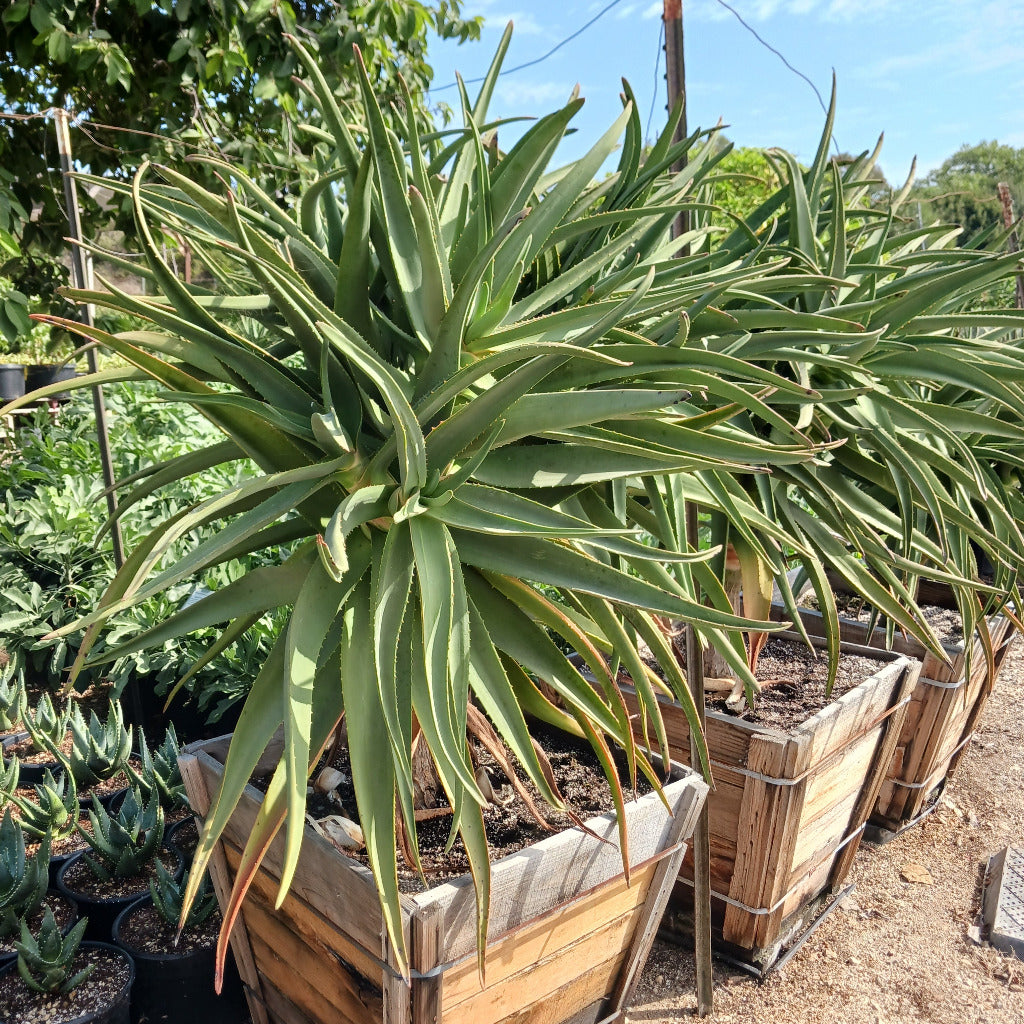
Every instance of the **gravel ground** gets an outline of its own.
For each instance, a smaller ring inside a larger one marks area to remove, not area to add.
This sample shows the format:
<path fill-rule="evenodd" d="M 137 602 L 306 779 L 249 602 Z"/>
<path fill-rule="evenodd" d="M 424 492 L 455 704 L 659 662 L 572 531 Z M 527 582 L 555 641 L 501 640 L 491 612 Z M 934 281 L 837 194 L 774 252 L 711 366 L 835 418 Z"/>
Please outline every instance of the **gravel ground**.
<path fill-rule="evenodd" d="M 1024 845 L 1024 715 L 1020 706 L 1024 685 L 1024 644 L 1019 639 L 1008 657 L 975 736 L 934 814 L 884 847 L 862 846 L 850 877 L 857 889 L 785 966 L 760 985 L 748 975 L 716 962 L 713 1024 L 847 1024 L 903 1024 L 907 1022 L 941 1024 L 1022 1024 L 1024 1020 L 1024 963 L 967 938 L 979 912 L 983 866 L 991 855 L 1008 845 Z M 653 949 L 627 1019 L 635 1024 L 673 1021 L 697 1016 L 693 952 L 658 940 Z M 906 882 L 900 875 L 907 870 L 924 882 Z"/>

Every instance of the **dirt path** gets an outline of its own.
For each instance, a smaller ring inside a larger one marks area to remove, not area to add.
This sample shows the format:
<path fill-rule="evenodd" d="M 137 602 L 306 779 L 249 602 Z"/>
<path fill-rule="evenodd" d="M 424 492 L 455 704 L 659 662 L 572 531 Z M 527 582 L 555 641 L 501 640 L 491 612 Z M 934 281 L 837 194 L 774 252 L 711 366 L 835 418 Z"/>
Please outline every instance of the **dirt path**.
<path fill-rule="evenodd" d="M 827 920 L 787 965 L 760 985 L 746 974 L 716 962 L 713 1024 L 918 1024 L 1024 1024 L 1024 963 L 968 940 L 967 932 L 978 914 L 983 864 L 1004 845 L 1024 845 L 1024 645 L 1019 639 L 1009 656 L 977 733 L 935 813 L 885 847 L 862 847 L 850 878 L 857 886 L 849 901 Z M 653 949 L 628 1020 L 634 1024 L 696 1019 L 693 953 L 658 941 Z M 907 883 L 900 878 L 902 868 L 912 862 L 926 867 L 935 884 Z"/>

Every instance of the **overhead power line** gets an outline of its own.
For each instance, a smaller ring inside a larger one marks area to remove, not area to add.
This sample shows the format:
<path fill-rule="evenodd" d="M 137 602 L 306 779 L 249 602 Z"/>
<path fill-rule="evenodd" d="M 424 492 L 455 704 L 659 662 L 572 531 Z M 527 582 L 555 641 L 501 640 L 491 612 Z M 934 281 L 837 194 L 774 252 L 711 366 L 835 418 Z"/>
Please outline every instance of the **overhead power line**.
<path fill-rule="evenodd" d="M 623 0 L 613 0 L 609 3 L 578 29 L 563 39 L 550 49 L 539 57 L 500 72 L 498 77 L 503 77 L 518 71 L 540 64 L 599 21 L 606 14 L 619 4 Z M 458 82 L 452 82 L 443 86 L 431 88 L 429 92 L 439 92 L 457 87 Z M 485 76 L 463 80 L 465 84 L 476 84 L 484 81 Z"/>
<path fill-rule="evenodd" d="M 715 0 L 719 5 L 731 13 L 750 34 L 760 43 L 772 53 L 779 58 L 788 69 L 806 82 L 813 90 L 823 111 L 827 114 L 828 110 L 821 93 L 811 78 L 792 65 L 788 59 L 776 48 L 769 43 L 754 29 L 732 5 L 724 0 Z"/>

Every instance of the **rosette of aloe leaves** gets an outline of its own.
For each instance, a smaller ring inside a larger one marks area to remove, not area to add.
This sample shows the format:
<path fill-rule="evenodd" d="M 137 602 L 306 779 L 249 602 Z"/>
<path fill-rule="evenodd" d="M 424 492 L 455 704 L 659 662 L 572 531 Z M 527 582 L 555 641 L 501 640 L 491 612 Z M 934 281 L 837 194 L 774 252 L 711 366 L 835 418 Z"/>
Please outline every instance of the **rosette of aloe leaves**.
<path fill-rule="evenodd" d="M 688 342 L 703 360 L 737 359 L 806 386 L 813 395 L 780 388 L 769 399 L 771 409 L 810 439 L 832 445 L 813 461 L 777 466 L 771 475 L 748 476 L 711 469 L 652 482 L 633 494 L 632 516 L 672 548 L 680 535 L 669 512 L 686 498 L 709 510 L 710 537 L 720 550 L 702 572 L 711 578 L 705 589 L 718 608 L 729 608 L 727 578 L 743 591 L 745 615 L 765 616 L 775 582 L 799 627 L 786 569 L 795 562 L 805 568 L 827 621 L 834 674 L 839 638 L 838 621 L 826 567 L 887 618 L 890 635 L 896 627 L 913 634 L 942 658 L 941 647 L 914 601 L 917 580 L 924 577 L 951 585 L 969 636 L 976 629 L 991 662 L 992 653 L 983 613 L 999 609 L 1015 593 L 1023 556 L 1018 481 L 1024 412 L 1024 362 L 1016 339 L 1024 325 L 1024 311 L 977 308 L 977 295 L 1020 272 L 1020 256 L 971 245 L 957 246 L 955 226 L 908 224 L 899 214 L 909 186 L 887 199 L 868 201 L 877 149 L 843 165 L 829 159 L 835 94 L 815 160 L 805 169 L 787 152 L 769 151 L 783 185 L 711 250 L 768 270 L 758 281 L 716 291 L 688 309 Z M 744 409 L 734 422 L 762 436 L 775 437 L 778 426 L 756 411 Z M 691 217 L 697 225 L 708 218 L 716 182 L 712 173 L 700 185 L 705 190 Z M 980 549 L 996 567 L 994 582 L 981 581 L 974 558 Z M 655 342 L 678 328 L 669 318 L 646 332 Z M 752 662 L 763 636 L 753 635 L 749 647 Z"/>
<path fill-rule="evenodd" d="M 87 630 L 74 671 L 79 671 L 104 621 L 208 566 L 253 551 L 285 545 L 281 563 L 258 568 L 102 656 L 106 660 L 197 628 L 229 622 L 214 650 L 223 649 L 269 609 L 288 605 L 291 615 L 246 701 L 196 856 L 198 878 L 264 747 L 282 725 L 285 747 L 244 854 L 225 919 L 221 948 L 269 839 L 284 828 L 283 894 L 299 859 L 308 772 L 344 714 L 359 818 L 391 941 L 403 957 L 397 881 L 396 816 L 403 822 L 409 857 L 417 867 L 411 748 L 422 737 L 450 804 L 476 882 L 480 950 L 486 937 L 489 869 L 480 793 L 467 745 L 467 727 L 483 713 L 548 803 L 563 804 L 530 740 L 526 714 L 585 736 L 606 769 L 616 807 L 624 802 L 609 746 L 625 748 L 631 774 L 659 775 L 637 747 L 607 659 L 630 668 L 662 753 L 668 753 L 650 673 L 638 654 L 640 638 L 669 658 L 656 616 L 691 622 L 744 673 L 741 629 L 782 628 L 696 602 L 690 575 L 665 565 L 696 566 L 714 553 L 652 548 L 617 500 L 613 482 L 706 469 L 750 474 L 805 461 L 824 450 L 780 421 L 778 437 L 766 439 L 728 422 L 773 387 L 809 394 L 804 384 L 734 362 L 720 372 L 696 362 L 680 337 L 654 344 L 644 330 L 723 283 L 760 280 L 769 270 L 733 259 L 675 259 L 686 239 L 671 241 L 668 227 L 715 161 L 707 147 L 678 175 L 667 171 L 699 137 L 672 144 L 673 123 L 643 161 L 641 122 L 627 91 L 622 114 L 587 154 L 567 166 L 547 169 L 581 99 L 539 120 L 505 153 L 485 116 L 508 34 L 474 104 L 463 94 L 464 128 L 424 137 L 410 108 L 391 131 L 364 75 L 361 110 L 339 110 L 309 54 L 296 43 L 324 120 L 322 177 L 306 184 L 290 208 L 267 196 L 235 168 L 223 164 L 224 193 L 205 192 L 176 170 L 144 167 L 124 190 L 132 202 L 154 294 L 138 298 L 110 288 L 75 297 L 138 318 L 140 328 L 115 335 L 74 324 L 74 329 L 119 355 L 132 369 L 103 371 L 100 380 L 145 376 L 163 384 L 165 399 L 190 403 L 226 434 L 224 442 L 158 467 L 121 505 L 207 466 L 249 457 L 259 475 L 165 521 L 139 543 L 95 610 L 76 625 Z M 186 286 L 165 265 L 158 233 L 185 238 L 215 283 Z M 670 679 L 697 732 L 693 703 L 678 673 Z M 213 522 L 219 529 L 180 553 L 188 532 Z M 579 653 L 598 684 L 587 684 L 564 650 Z M 617 172 L 596 179 L 623 136 Z M 693 386 L 705 395 L 699 410 L 688 402 Z"/>

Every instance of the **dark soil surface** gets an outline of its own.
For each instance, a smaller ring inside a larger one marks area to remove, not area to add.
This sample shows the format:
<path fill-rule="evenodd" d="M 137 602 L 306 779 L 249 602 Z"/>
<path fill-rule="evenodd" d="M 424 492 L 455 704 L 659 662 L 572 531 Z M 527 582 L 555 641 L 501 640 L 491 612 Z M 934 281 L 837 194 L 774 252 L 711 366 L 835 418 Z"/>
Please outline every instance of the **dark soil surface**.
<path fill-rule="evenodd" d="M 566 813 L 557 811 L 542 801 L 517 764 L 517 775 L 529 791 L 548 828 L 537 822 L 523 801 L 516 796 L 505 773 L 485 749 L 474 749 L 475 764 L 488 771 L 490 782 L 499 803 L 491 803 L 484 810 L 484 819 L 492 861 L 511 854 L 556 832 L 572 827 L 574 823 Z M 583 820 L 614 809 L 610 787 L 589 745 L 559 730 L 533 723 L 530 731 L 547 753 L 562 796 L 573 813 Z M 425 813 L 436 815 L 417 824 L 421 860 L 429 885 L 437 885 L 469 872 L 469 864 L 461 839 L 457 839 L 449 854 L 444 852 L 451 826 L 450 811 L 445 811 L 442 806 Z M 358 822 L 354 790 L 351 784 L 347 750 L 343 749 L 332 765 L 345 775 L 345 781 L 338 789 L 341 807 L 315 792 L 309 798 L 308 812 L 316 819 L 339 813 Z M 404 865 L 400 856 L 399 876 L 401 889 L 409 894 L 423 890 L 419 874 Z M 619 753 L 617 759 L 626 799 L 631 799 L 625 756 Z M 637 792 L 641 795 L 652 789 L 645 778 L 638 776 Z M 354 853 L 356 858 L 367 864 L 364 854 Z M 314 778 L 324 765 L 319 765 L 313 774 Z"/>
<path fill-rule="evenodd" d="M 724 695 L 710 694 L 707 701 L 707 708 L 736 716 L 754 723 L 785 729 L 801 723 L 882 669 L 886 662 L 858 655 L 841 654 L 836 679 L 830 695 L 826 694 L 828 659 L 826 651 L 810 650 L 801 642 L 773 638 L 768 641 L 760 654 L 757 676 L 762 688 L 753 710 L 744 704 L 736 711 L 727 706 Z"/>
<path fill-rule="evenodd" d="M 26 919 L 30 932 L 34 935 L 38 935 L 47 907 L 52 911 L 57 925 L 61 933 L 65 934 L 73 925 L 78 917 L 75 907 L 63 896 L 59 893 L 51 890 L 46 895 L 40 907 Z M 0 954 L 11 954 L 15 952 L 14 941 L 20 938 L 20 933 L 0 940 Z"/>
<path fill-rule="evenodd" d="M 80 893 L 94 900 L 120 899 L 128 896 L 145 894 L 148 890 L 149 879 L 157 879 L 155 861 L 150 861 L 142 875 L 111 879 L 104 881 L 96 877 L 83 857 L 67 868 L 62 878 L 63 883 L 72 894 Z M 178 867 L 178 859 L 168 851 L 160 850 L 157 855 L 168 871 L 174 874 Z"/>
<path fill-rule="evenodd" d="M 964 637 L 962 620 L 957 610 L 931 605 L 922 605 L 920 609 L 925 621 L 933 630 L 944 645 L 958 645 L 963 643 Z M 863 599 L 855 595 L 837 593 L 835 597 L 837 609 L 841 617 L 867 624 L 875 612 Z M 817 609 L 817 602 L 812 591 L 808 591 L 808 595 L 799 603 L 809 608 Z M 886 621 L 883 617 L 876 615 L 878 625 L 884 628 Z"/>
<path fill-rule="evenodd" d="M 94 967 L 92 973 L 80 986 L 66 996 L 37 994 L 28 989 L 16 971 L 9 971 L 0 978 L 0 1006 L 4 1013 L 4 1020 L 14 1024 L 52 1024 L 56 1022 L 73 1020 L 109 1007 L 129 982 L 130 966 L 123 956 L 112 950 L 85 946 L 80 949 L 73 962 L 72 973 L 76 973 L 91 963 Z"/>
<path fill-rule="evenodd" d="M 119 938 L 133 953 L 137 951 L 157 955 L 184 955 L 200 949 L 208 949 L 215 946 L 221 921 L 220 915 L 216 912 L 201 925 L 184 932 L 175 944 L 176 924 L 169 924 L 163 920 L 151 904 L 147 901 L 129 911 L 121 923 Z"/>

